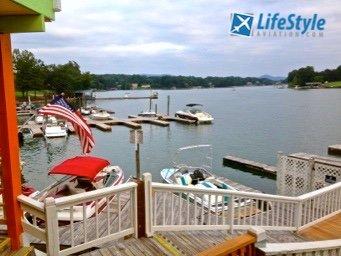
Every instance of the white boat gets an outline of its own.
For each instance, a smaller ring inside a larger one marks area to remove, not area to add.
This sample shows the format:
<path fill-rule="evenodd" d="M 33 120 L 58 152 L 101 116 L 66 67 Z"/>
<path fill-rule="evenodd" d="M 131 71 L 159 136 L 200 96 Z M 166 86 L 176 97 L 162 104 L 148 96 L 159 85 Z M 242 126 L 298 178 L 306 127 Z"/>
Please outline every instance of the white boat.
<path fill-rule="evenodd" d="M 35 117 L 35 122 L 38 124 L 43 124 L 45 120 L 45 119 L 44 115 L 40 115 L 40 114 Z"/>
<path fill-rule="evenodd" d="M 164 181 L 170 184 L 174 184 L 186 186 L 191 186 L 199 188 L 206 188 L 228 190 L 236 190 L 235 188 L 227 184 L 211 172 L 212 168 L 212 147 L 209 145 L 195 145 L 181 148 L 178 149 L 176 155 L 176 159 L 174 163 L 174 167 L 161 170 L 161 175 Z M 214 212 L 219 212 L 227 209 L 229 204 L 230 204 L 228 196 L 215 196 L 204 195 L 202 198 L 189 194 L 190 199 L 197 202 L 199 204 L 203 204 L 204 207 Z M 198 163 L 182 162 L 178 162 L 180 157 L 189 153 L 193 155 L 193 151 L 197 155 L 196 159 L 200 159 L 202 162 L 201 164 L 196 161 Z M 245 202 L 241 202 L 241 206 L 245 204 Z M 233 206 L 237 206 L 235 202 Z"/>
<path fill-rule="evenodd" d="M 203 105 L 201 104 L 197 104 L 191 103 L 193 104 L 187 104 L 185 109 L 183 110 L 177 111 L 175 115 L 177 117 L 193 120 L 194 120 L 199 124 L 209 124 L 213 122 L 214 118 L 208 113 L 203 111 L 202 108 Z"/>
<path fill-rule="evenodd" d="M 123 183 L 124 179 L 124 175 L 122 169 L 118 166 L 112 166 L 109 161 L 101 158 L 90 156 L 78 156 L 67 160 L 58 165 L 54 166 L 49 173 L 49 175 L 66 175 L 58 181 L 46 188 L 40 192 L 38 191 L 30 195 L 30 197 L 41 202 L 49 197 L 58 198 L 73 195 L 77 195 L 89 191 L 93 191 L 102 188 L 111 187 Z M 82 204 L 73 207 L 73 221 L 79 221 L 89 218 L 94 215 L 96 210 L 95 201 L 87 202 L 84 210 Z M 68 206 L 67 208 L 59 210 L 57 214 L 59 222 L 70 222 L 70 209 Z M 97 208 L 100 212 L 106 205 L 106 198 L 97 201 Z M 84 212 L 86 216 L 82 216 Z M 109 198 L 110 201 L 113 198 Z"/>
<path fill-rule="evenodd" d="M 111 116 L 107 111 L 103 110 L 99 110 L 97 111 L 93 113 L 92 113 L 90 117 L 94 120 L 108 120 Z"/>
<path fill-rule="evenodd" d="M 157 113 L 154 111 L 144 111 L 140 113 L 139 112 L 138 116 L 145 117 L 157 117 Z"/>
<path fill-rule="evenodd" d="M 66 137 L 68 134 L 68 129 L 66 123 L 62 121 L 57 121 L 57 119 L 53 116 L 48 116 L 46 121 L 44 125 L 42 127 L 43 133 L 44 131 L 44 136 L 47 140 L 49 138 L 53 138 Z"/>
<path fill-rule="evenodd" d="M 91 109 L 89 108 L 81 108 L 80 111 L 82 115 L 90 115 L 91 113 Z"/>

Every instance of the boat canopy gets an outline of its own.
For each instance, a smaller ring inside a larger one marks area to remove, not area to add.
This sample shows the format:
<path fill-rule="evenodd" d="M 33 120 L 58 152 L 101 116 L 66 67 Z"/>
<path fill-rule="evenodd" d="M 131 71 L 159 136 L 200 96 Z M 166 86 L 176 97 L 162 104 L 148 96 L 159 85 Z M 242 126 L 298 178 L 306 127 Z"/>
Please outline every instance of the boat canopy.
<path fill-rule="evenodd" d="M 49 175 L 54 174 L 58 174 L 75 176 L 82 177 L 86 178 L 92 181 L 100 171 L 111 163 L 109 161 L 101 158 L 90 156 L 78 156 L 73 158 L 68 159 L 61 163 L 55 166 L 50 170 Z"/>
<path fill-rule="evenodd" d="M 192 104 L 188 104 L 185 106 L 189 107 L 200 106 L 204 106 L 202 104 L 190 103 Z"/>

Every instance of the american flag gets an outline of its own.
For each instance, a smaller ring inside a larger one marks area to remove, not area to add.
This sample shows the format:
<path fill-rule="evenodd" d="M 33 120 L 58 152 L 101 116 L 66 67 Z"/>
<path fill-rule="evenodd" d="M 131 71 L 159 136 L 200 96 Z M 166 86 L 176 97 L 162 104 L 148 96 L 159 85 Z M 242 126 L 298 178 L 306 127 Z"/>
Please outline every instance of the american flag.
<path fill-rule="evenodd" d="M 79 137 L 82 147 L 83 153 L 89 153 L 94 146 L 94 141 L 91 130 L 84 119 L 81 115 L 80 112 L 75 109 L 61 96 L 56 96 L 51 102 L 39 110 L 39 114 L 47 115 L 51 115 L 59 117 L 65 119 L 71 123 Z"/>

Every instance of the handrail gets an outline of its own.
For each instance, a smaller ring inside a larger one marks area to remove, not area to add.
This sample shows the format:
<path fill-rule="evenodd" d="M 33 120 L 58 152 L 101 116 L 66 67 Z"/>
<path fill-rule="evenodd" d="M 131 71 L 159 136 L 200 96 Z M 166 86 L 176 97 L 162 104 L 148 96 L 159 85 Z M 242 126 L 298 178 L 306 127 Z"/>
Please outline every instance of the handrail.
<path fill-rule="evenodd" d="M 129 182 L 118 186 L 110 187 L 92 191 L 86 192 L 79 194 L 67 196 L 55 199 L 55 203 L 57 208 L 61 208 L 67 206 L 71 204 L 79 204 L 85 202 L 92 201 L 100 197 L 104 197 L 109 195 L 115 193 L 123 192 L 133 188 L 137 187 L 137 184 L 134 182 Z"/>
<path fill-rule="evenodd" d="M 206 193 L 216 195 L 232 195 L 250 197 L 257 197 L 265 199 L 274 199 L 295 202 L 299 202 L 300 200 L 298 198 L 285 196 L 275 195 L 259 193 L 249 192 L 245 191 L 227 190 L 222 189 L 204 188 L 191 187 L 187 186 L 179 185 L 167 184 L 152 182 L 152 187 L 159 190 L 164 190 L 169 191 L 169 190 L 178 192 L 189 192 Z"/>
<path fill-rule="evenodd" d="M 306 200 L 316 196 L 319 195 L 323 194 L 338 188 L 341 188 L 341 182 L 339 182 L 332 185 L 325 187 L 322 188 L 305 194 L 301 195 L 297 197 L 300 200 Z"/>
<path fill-rule="evenodd" d="M 265 255 L 278 255 L 278 254 L 282 255 L 294 253 L 296 254 L 306 252 L 319 252 L 336 249 L 340 249 L 341 241 L 341 239 L 336 239 L 332 240 L 326 240 L 320 241 L 304 242 L 282 243 L 268 243 L 263 247 L 257 247 L 263 252 L 267 254 Z"/>
<path fill-rule="evenodd" d="M 24 195 L 19 195 L 17 198 L 19 202 L 29 206 L 43 213 L 45 212 L 44 203 L 38 201 Z"/>

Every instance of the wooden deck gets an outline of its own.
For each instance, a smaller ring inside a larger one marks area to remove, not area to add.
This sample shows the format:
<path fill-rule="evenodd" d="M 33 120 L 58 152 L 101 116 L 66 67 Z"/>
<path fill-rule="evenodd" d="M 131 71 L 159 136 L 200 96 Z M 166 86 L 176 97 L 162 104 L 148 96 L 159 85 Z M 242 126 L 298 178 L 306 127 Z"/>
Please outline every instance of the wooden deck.
<path fill-rule="evenodd" d="M 315 241 L 324 240 L 337 239 L 341 239 L 341 213 L 339 213 L 327 219 L 307 228 L 302 230 L 298 232 L 298 235 L 308 240 Z"/>

